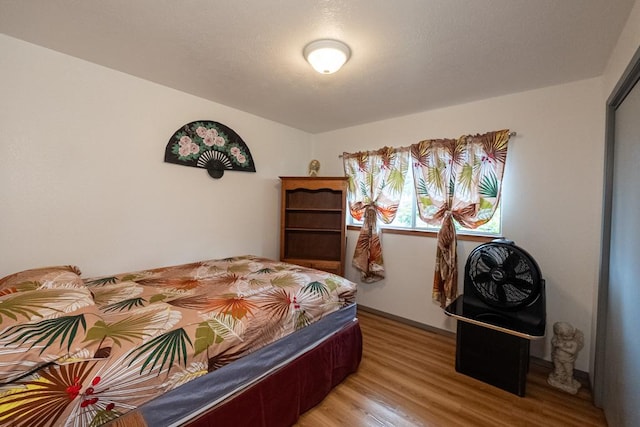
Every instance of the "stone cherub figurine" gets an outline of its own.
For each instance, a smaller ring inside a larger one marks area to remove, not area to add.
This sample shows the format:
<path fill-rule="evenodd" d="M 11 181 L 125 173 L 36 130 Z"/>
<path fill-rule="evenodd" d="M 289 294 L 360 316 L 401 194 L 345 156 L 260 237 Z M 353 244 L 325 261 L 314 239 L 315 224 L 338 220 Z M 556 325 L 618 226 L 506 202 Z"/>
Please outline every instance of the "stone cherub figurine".
<path fill-rule="evenodd" d="M 579 351 L 584 347 L 584 334 L 578 329 L 574 328 L 571 324 L 564 322 L 556 322 L 553 326 L 554 335 L 551 341 L 552 347 L 551 357 L 554 365 L 554 369 L 549 375 L 547 381 L 550 385 L 572 394 L 576 394 L 581 385 L 573 376 L 574 365 Z"/>
<path fill-rule="evenodd" d="M 320 167 L 320 163 L 319 161 L 314 159 L 309 164 L 308 168 L 308 172 L 309 176 L 317 176 L 319 173 Z"/>

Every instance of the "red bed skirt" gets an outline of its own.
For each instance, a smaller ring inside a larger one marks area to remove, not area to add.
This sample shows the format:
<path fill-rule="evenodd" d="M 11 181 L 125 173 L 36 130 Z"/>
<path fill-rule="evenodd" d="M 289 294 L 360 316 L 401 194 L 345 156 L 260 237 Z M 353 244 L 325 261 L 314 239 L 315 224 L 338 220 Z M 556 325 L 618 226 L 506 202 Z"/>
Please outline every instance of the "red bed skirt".
<path fill-rule="evenodd" d="M 291 426 L 297 421 L 300 415 L 322 401 L 327 394 L 346 377 L 357 370 L 362 356 L 362 336 L 358 321 L 354 321 L 351 325 L 347 326 L 315 348 L 297 358 L 244 391 L 215 407 L 203 415 L 187 424 L 190 427 L 258 426 L 267 427 Z"/>

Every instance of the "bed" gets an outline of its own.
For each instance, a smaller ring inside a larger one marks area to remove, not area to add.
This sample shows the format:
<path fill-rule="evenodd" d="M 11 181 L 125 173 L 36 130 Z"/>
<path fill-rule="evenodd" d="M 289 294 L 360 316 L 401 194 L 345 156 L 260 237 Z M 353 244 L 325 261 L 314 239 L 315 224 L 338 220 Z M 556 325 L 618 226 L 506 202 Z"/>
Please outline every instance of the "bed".
<path fill-rule="evenodd" d="M 321 401 L 332 388 L 358 368 L 362 353 L 362 338 L 356 316 L 355 283 L 329 273 L 249 255 L 91 278 L 81 279 L 78 267 L 63 266 L 29 270 L 0 278 L 0 426 L 188 426 L 227 425 L 285 426 L 294 424 L 299 415 Z"/>

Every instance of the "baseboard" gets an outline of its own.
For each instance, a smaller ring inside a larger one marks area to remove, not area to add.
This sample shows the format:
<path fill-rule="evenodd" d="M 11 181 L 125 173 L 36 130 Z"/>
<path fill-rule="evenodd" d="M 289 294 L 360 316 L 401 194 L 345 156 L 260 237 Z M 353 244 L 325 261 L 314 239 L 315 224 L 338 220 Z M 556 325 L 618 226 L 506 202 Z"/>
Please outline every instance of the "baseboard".
<path fill-rule="evenodd" d="M 358 304 L 358 310 L 370 313 L 411 326 L 424 330 L 446 336 L 452 337 L 456 336 L 455 332 L 450 331 L 435 327 L 419 322 L 399 316 Z"/>
<path fill-rule="evenodd" d="M 431 332 L 450 337 L 455 337 L 456 333 L 419 322 L 362 305 L 358 303 L 358 310 L 370 313 L 411 326 Z M 582 385 L 584 387 L 590 388 L 590 381 L 588 372 L 575 369 L 574 372 L 574 376 Z M 550 373 L 553 369 L 553 362 L 534 356 L 530 356 L 530 362 L 548 369 Z"/>
<path fill-rule="evenodd" d="M 587 372 L 576 369 L 573 370 L 574 378 L 580 382 L 582 386 L 591 389 L 590 384 L 589 373 Z M 533 356 L 530 357 L 530 362 L 539 366 L 546 368 L 550 373 L 553 369 L 553 363 L 547 360 Z"/>

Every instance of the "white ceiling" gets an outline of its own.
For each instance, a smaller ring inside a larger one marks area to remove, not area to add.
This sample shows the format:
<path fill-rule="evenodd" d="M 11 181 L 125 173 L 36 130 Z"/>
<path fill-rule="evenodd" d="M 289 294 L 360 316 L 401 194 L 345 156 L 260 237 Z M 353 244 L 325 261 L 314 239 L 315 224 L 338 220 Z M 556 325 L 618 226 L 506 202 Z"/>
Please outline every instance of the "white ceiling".
<path fill-rule="evenodd" d="M 601 75 L 635 0 L 212 0 L 0 0 L 0 32 L 158 83 L 309 132 L 316 133 L 407 114 Z M 319 75 L 305 62 L 301 51 L 308 42 L 322 38 L 336 38 L 350 45 L 353 55 L 341 71 L 331 75 Z"/>

